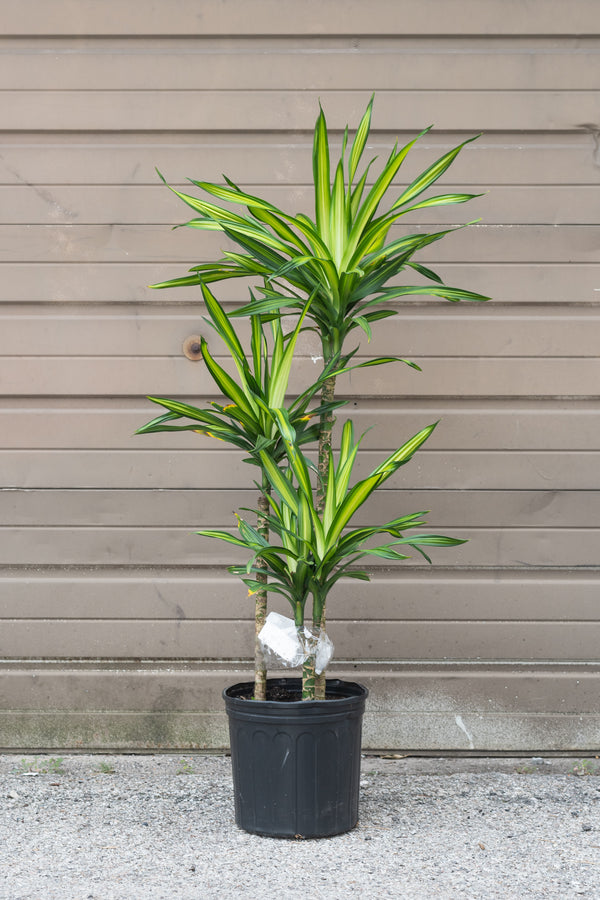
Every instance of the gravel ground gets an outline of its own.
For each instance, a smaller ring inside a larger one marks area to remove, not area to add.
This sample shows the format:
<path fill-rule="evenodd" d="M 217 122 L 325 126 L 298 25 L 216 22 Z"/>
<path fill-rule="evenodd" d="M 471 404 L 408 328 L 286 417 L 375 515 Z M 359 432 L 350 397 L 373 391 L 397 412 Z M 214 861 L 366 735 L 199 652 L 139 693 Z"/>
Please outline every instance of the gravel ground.
<path fill-rule="evenodd" d="M 222 756 L 144 756 L 0 757 L 1 818 L 0 897 L 11 900 L 223 900 L 240 897 L 267 900 L 341 900 L 347 898 L 482 898 L 600 898 L 600 776 L 600 761 L 475 759 L 364 758 L 363 765 L 360 825 L 351 833 L 320 841 L 285 841 L 249 835 L 235 828 L 229 760 Z"/>

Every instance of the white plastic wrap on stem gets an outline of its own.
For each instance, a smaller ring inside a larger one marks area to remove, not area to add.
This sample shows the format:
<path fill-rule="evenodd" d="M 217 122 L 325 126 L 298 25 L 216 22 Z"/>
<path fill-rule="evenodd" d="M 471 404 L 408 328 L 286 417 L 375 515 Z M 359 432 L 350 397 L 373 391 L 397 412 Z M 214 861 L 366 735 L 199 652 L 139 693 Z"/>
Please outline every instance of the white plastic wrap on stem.
<path fill-rule="evenodd" d="M 279 666 L 294 668 L 301 666 L 309 657 L 315 655 L 316 661 L 316 673 L 320 674 L 325 671 L 333 655 L 333 644 L 325 632 L 321 630 L 314 630 L 305 626 L 301 629 L 297 628 L 293 620 L 275 612 L 270 612 L 266 619 L 265 624 L 259 633 L 258 639 L 263 651 L 267 666 L 274 667 Z"/>

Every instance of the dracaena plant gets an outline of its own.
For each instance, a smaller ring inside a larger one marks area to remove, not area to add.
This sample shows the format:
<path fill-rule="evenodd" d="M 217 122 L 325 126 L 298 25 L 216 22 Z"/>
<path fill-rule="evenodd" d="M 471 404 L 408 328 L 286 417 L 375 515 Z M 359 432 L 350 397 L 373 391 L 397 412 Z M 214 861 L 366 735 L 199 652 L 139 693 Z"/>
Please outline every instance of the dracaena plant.
<path fill-rule="evenodd" d="M 395 146 L 376 177 L 368 184 L 374 159 L 363 162 L 370 132 L 373 103 L 372 96 L 350 146 L 347 126 L 344 132 L 340 157 L 332 164 L 328 128 L 322 108 L 316 121 L 313 144 L 314 219 L 301 213 L 291 214 L 260 198 L 246 192 L 224 175 L 225 185 L 190 179 L 191 183 L 209 196 L 229 204 L 225 206 L 171 188 L 197 215 L 185 224 L 196 229 L 223 232 L 239 249 L 225 251 L 220 260 L 194 266 L 187 274 L 152 286 L 158 288 L 185 286 L 242 277 L 263 280 L 257 297 L 231 315 L 278 315 L 304 312 L 308 298 L 312 298 L 307 317 L 321 341 L 324 373 L 337 357 L 343 362 L 347 337 L 360 328 L 370 338 L 373 323 L 397 314 L 390 301 L 417 295 L 428 295 L 452 301 L 480 301 L 489 299 L 478 293 L 445 285 L 437 273 L 412 259 L 419 250 L 445 237 L 455 229 L 391 236 L 391 229 L 407 214 L 423 208 L 461 204 L 479 195 L 464 193 L 443 193 L 421 198 L 449 168 L 464 146 L 477 138 L 471 137 L 445 153 L 390 199 L 394 181 L 410 150 L 429 128 L 402 147 Z M 318 506 L 322 509 L 328 478 L 336 378 L 330 371 L 321 383 L 323 410 L 320 417 Z M 395 280 L 405 269 L 424 278 L 421 284 L 398 284 Z M 239 215 L 231 206 L 245 206 L 248 215 Z"/>
<path fill-rule="evenodd" d="M 261 465 L 263 472 L 261 510 L 265 511 L 273 481 L 265 474 L 266 460 L 284 466 L 282 443 L 273 428 L 272 410 L 278 408 L 266 388 L 275 368 L 262 353 L 262 395 L 248 375 L 238 347 L 228 334 L 234 316 L 251 316 L 253 347 L 265 347 L 263 326 L 271 319 L 284 347 L 287 341 L 280 322 L 289 314 L 302 316 L 302 328 L 315 330 L 322 344 L 323 372 L 309 393 L 320 390 L 319 425 L 302 425 L 304 394 L 299 406 L 288 406 L 288 415 L 298 448 L 318 431 L 319 443 L 315 511 L 323 516 L 331 468 L 331 445 L 336 377 L 351 368 L 348 364 L 358 348 L 347 349 L 347 337 L 361 329 L 370 340 L 372 324 L 397 313 L 390 301 L 416 295 L 428 295 L 452 301 L 489 299 L 471 291 L 445 285 L 435 272 L 412 259 L 416 252 L 457 229 L 395 236 L 390 232 L 406 213 L 429 207 L 460 204 L 478 196 L 465 193 L 443 193 L 421 199 L 424 192 L 435 184 L 473 137 L 456 146 L 411 180 L 409 186 L 390 197 L 394 181 L 411 148 L 429 129 L 399 149 L 397 144 L 377 175 L 371 176 L 373 160 L 362 162 L 370 133 L 373 102 L 371 98 L 350 146 L 346 127 L 338 160 L 332 164 L 327 124 L 321 108 L 315 127 L 313 144 L 314 216 L 287 213 L 267 201 L 246 192 L 224 175 L 224 185 L 190 179 L 207 197 L 196 197 L 171 188 L 197 215 L 185 225 L 196 229 L 220 232 L 236 244 L 236 250 L 226 250 L 220 260 L 196 265 L 186 274 L 152 286 L 156 288 L 201 285 L 205 297 L 211 297 L 206 285 L 228 279 L 251 278 L 258 284 L 248 303 L 212 322 L 225 341 L 239 373 L 241 392 L 246 396 L 261 394 L 258 406 L 268 427 L 257 440 L 253 416 L 247 416 L 203 343 L 203 357 L 218 386 L 233 403 L 204 411 L 154 397 L 168 412 L 151 423 L 144 430 L 164 430 L 175 427 L 207 431 L 249 451 L 251 459 Z M 405 269 L 423 278 L 420 284 L 399 284 L 397 278 Z M 267 541 L 269 524 L 274 525 L 272 510 L 258 530 Z M 171 425 L 179 416 L 191 420 L 191 425 Z M 257 567 L 265 566 L 264 555 L 257 558 Z M 245 206 L 246 215 L 234 211 Z M 253 348 L 255 375 L 257 355 Z"/>
<path fill-rule="evenodd" d="M 406 464 L 435 428 L 435 424 L 423 429 L 376 467 L 369 475 L 350 486 L 353 469 L 360 441 L 355 441 L 353 425 L 349 419 L 344 425 L 338 463 L 329 458 L 329 474 L 323 510 L 319 511 L 309 467 L 298 447 L 296 433 L 285 410 L 275 410 L 275 416 L 285 447 L 287 467 L 282 468 L 266 449 L 259 454 L 271 487 L 267 520 L 271 533 L 279 538 L 279 545 L 267 540 L 262 533 L 238 515 L 239 536 L 221 530 L 205 529 L 197 534 L 219 539 L 243 548 L 249 555 L 248 564 L 231 566 L 230 571 L 240 577 L 252 592 L 264 589 L 264 583 L 257 578 L 266 572 L 269 578 L 267 590 L 283 595 L 290 602 L 297 630 L 303 632 L 307 599 L 312 596 L 312 622 L 316 633 L 322 632 L 328 594 L 342 576 L 369 580 L 368 573 L 354 568 L 361 558 L 373 556 L 395 561 L 408 559 L 402 549 L 411 548 L 431 562 L 423 547 L 458 545 L 465 541 L 437 534 L 404 535 L 405 531 L 425 525 L 422 512 L 400 516 L 380 526 L 351 527 L 352 518 L 374 492 L 402 466 Z M 315 650 L 309 654 L 303 668 L 302 699 L 312 699 L 316 696 Z M 383 535 L 389 538 L 383 543 L 372 542 Z"/>

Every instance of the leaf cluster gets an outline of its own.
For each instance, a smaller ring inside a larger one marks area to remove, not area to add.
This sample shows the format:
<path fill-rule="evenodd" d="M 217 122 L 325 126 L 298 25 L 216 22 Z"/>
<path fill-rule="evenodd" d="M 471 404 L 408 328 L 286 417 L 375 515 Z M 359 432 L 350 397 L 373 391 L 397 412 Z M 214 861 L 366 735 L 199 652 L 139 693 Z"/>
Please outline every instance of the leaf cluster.
<path fill-rule="evenodd" d="M 414 362 L 396 357 L 379 357 L 349 366 L 355 351 L 343 356 L 339 353 L 325 366 L 315 381 L 292 401 L 287 399 L 291 371 L 295 348 L 311 303 L 310 299 L 305 305 L 293 330 L 285 333 L 281 317 L 271 318 L 266 323 L 261 315 L 250 316 L 251 332 L 250 353 L 246 354 L 241 341 L 226 311 L 206 285 L 201 285 L 208 314 L 207 321 L 222 340 L 234 365 L 234 375 L 228 374 L 211 353 L 205 338 L 201 338 L 201 355 L 208 371 L 217 388 L 229 402 L 224 405 L 216 402 L 203 409 L 181 401 L 158 397 L 148 398 L 168 411 L 135 430 L 137 435 L 167 431 L 190 431 L 221 440 L 250 453 L 247 461 L 261 466 L 260 452 L 268 450 L 276 462 L 283 458 L 285 451 L 276 419 L 276 412 L 287 402 L 287 412 L 299 446 L 317 441 L 320 433 L 319 417 L 343 405 L 345 401 L 321 403 L 308 409 L 327 379 L 357 369 L 399 361 L 418 369 Z M 176 424 L 182 419 L 188 420 L 189 424 Z"/>
<path fill-rule="evenodd" d="M 189 179 L 200 191 L 229 205 L 225 207 L 171 188 L 197 214 L 186 227 L 222 232 L 240 249 L 225 252 L 220 260 L 192 267 L 190 274 L 153 285 L 158 288 L 205 284 L 232 278 L 248 277 L 262 280 L 261 298 L 254 297 L 234 315 L 275 315 L 292 312 L 303 313 L 308 296 L 312 300 L 307 315 L 321 339 L 326 361 L 341 350 L 347 335 L 359 327 L 371 338 L 371 323 L 396 314 L 388 305 L 390 300 L 423 293 L 452 301 L 489 299 L 478 293 L 447 286 L 434 271 L 412 261 L 413 254 L 457 229 L 405 235 L 390 240 L 390 229 L 406 214 L 423 208 L 463 203 L 479 195 L 463 193 L 443 193 L 424 199 L 417 199 L 443 175 L 464 146 L 477 138 L 472 137 L 450 150 L 417 176 L 382 213 L 380 207 L 409 151 L 430 128 L 401 148 L 396 145 L 371 186 L 366 185 L 374 158 L 359 170 L 369 138 L 373 103 L 371 98 L 348 152 L 348 128 L 345 129 L 339 161 L 332 165 L 327 124 L 322 108 L 314 130 L 313 169 L 316 215 L 289 214 L 263 199 L 246 192 L 224 175 L 225 185 Z M 434 284 L 400 285 L 390 283 L 407 267 Z M 242 216 L 230 207 L 244 206 L 248 213 Z"/>
<path fill-rule="evenodd" d="M 408 559 L 402 549 L 411 548 L 431 562 L 423 546 L 455 546 L 465 541 L 440 535 L 424 534 L 405 536 L 404 531 L 425 525 L 422 512 L 401 516 L 379 526 L 350 527 L 352 518 L 377 488 L 408 462 L 434 430 L 435 424 L 423 429 L 383 461 L 365 478 L 350 484 L 360 440 L 355 440 L 353 424 L 349 419 L 344 425 L 337 465 L 330 456 L 324 512 L 318 513 L 309 463 L 299 449 L 295 431 L 285 410 L 275 410 L 275 418 L 284 445 L 287 465 L 281 467 L 266 449 L 260 452 L 261 461 L 271 487 L 269 495 L 270 513 L 267 518 L 270 531 L 280 539 L 278 544 L 266 539 L 243 518 L 238 517 L 239 536 L 220 530 L 204 529 L 197 534 L 222 540 L 243 548 L 249 555 L 248 565 L 229 567 L 253 591 L 264 589 L 264 583 L 256 581 L 256 575 L 266 570 L 270 579 L 266 589 L 284 595 L 292 606 L 297 624 L 302 624 L 307 596 L 313 595 L 313 622 L 319 624 L 328 593 L 337 581 L 344 576 L 369 580 L 368 573 L 354 569 L 358 561 L 367 556 L 376 556 L 393 561 Z M 367 547 L 368 542 L 385 534 L 393 540 Z"/>

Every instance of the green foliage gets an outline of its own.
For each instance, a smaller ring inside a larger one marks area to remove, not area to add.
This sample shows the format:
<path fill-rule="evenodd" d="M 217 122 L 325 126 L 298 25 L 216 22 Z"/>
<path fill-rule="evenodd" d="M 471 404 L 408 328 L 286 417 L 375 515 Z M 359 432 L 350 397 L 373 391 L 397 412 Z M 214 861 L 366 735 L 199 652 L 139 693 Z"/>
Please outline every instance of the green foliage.
<path fill-rule="evenodd" d="M 147 398 L 168 411 L 136 430 L 136 435 L 168 431 L 190 431 L 218 439 L 248 452 L 250 456 L 247 461 L 260 465 L 259 453 L 267 448 L 274 459 L 280 460 L 285 453 L 274 413 L 285 403 L 296 344 L 310 306 L 310 300 L 305 306 L 294 329 L 286 334 L 279 316 L 265 323 L 259 315 L 250 317 L 251 329 L 250 354 L 246 355 L 239 337 L 224 309 L 205 284 L 201 287 L 209 316 L 207 320 L 224 344 L 235 367 L 235 376 L 230 375 L 216 360 L 209 350 L 205 338 L 201 339 L 201 352 L 206 368 L 217 388 L 230 402 L 224 405 L 213 402 L 210 409 L 201 409 L 181 401 L 157 397 Z M 309 407 L 327 379 L 356 369 L 399 361 L 418 369 L 414 362 L 396 357 L 380 357 L 353 365 L 347 365 L 354 354 L 350 353 L 341 359 L 339 354 L 325 367 L 315 382 L 307 388 L 289 405 L 288 414 L 299 446 L 319 439 L 320 425 L 317 417 L 342 405 L 345 400 Z M 191 424 L 177 424 L 183 418 Z"/>
<path fill-rule="evenodd" d="M 344 576 L 368 580 L 368 573 L 353 568 L 360 559 L 371 556 L 397 561 L 408 558 L 403 550 L 409 548 L 417 551 L 430 563 L 429 557 L 423 548 L 433 546 L 454 546 L 465 541 L 440 535 L 424 534 L 406 536 L 403 532 L 423 525 L 422 512 L 405 515 L 379 526 L 350 527 L 351 519 L 375 491 L 402 466 L 406 464 L 435 428 L 433 424 L 419 432 L 386 459 L 367 476 L 349 487 L 360 440 L 355 442 L 352 421 L 345 422 L 337 467 L 331 458 L 324 511 L 318 514 L 309 466 L 298 448 L 295 432 L 284 410 L 275 410 L 277 422 L 285 448 L 287 467 L 282 467 L 264 450 L 259 454 L 271 486 L 269 525 L 271 533 L 279 538 L 280 544 L 265 540 L 244 518 L 238 517 L 239 535 L 219 530 L 201 530 L 198 534 L 223 540 L 242 548 L 251 556 L 247 565 L 229 567 L 253 591 L 264 589 L 264 585 L 256 580 L 256 574 L 265 570 L 256 568 L 256 560 L 262 560 L 270 579 L 266 590 L 284 595 L 291 604 L 297 626 L 303 624 L 307 597 L 313 596 L 312 620 L 315 625 L 320 624 L 328 593 L 337 581 Z M 367 543 L 385 534 L 394 540 L 372 546 Z"/>
<path fill-rule="evenodd" d="M 458 193 L 440 194 L 414 202 L 444 174 L 464 146 L 477 138 L 470 138 L 443 155 L 416 178 L 380 213 L 381 205 L 410 149 L 427 130 L 399 150 L 396 145 L 370 189 L 366 186 L 373 159 L 357 178 L 370 131 L 373 101 L 371 97 L 347 158 L 347 128 L 339 161 L 331 167 L 328 129 L 322 108 L 314 128 L 313 171 L 315 197 L 315 220 L 303 214 L 291 215 L 260 198 L 247 193 L 225 176 L 226 186 L 189 179 L 202 192 L 231 205 L 245 207 L 249 215 L 240 215 L 225 207 L 170 188 L 199 215 L 185 224 L 189 227 L 222 232 L 240 247 L 241 252 L 226 251 L 220 261 L 194 266 L 188 275 L 152 285 L 157 288 L 202 284 L 238 277 L 262 278 L 261 299 L 254 298 L 235 315 L 305 312 L 307 297 L 312 299 L 307 315 L 321 338 L 326 362 L 341 351 L 348 333 L 359 327 L 370 337 L 372 323 L 395 313 L 388 305 L 390 300 L 421 293 L 453 301 L 489 299 L 480 294 L 444 285 L 439 275 L 411 260 L 418 250 L 441 239 L 455 229 L 390 238 L 391 228 L 406 214 L 422 208 L 463 203 L 479 195 Z M 399 285 L 389 283 L 408 267 L 435 285 Z M 330 171 L 336 172 L 331 184 Z"/>
<path fill-rule="evenodd" d="M 21 759 L 20 766 L 17 774 L 25 775 L 30 774 L 41 774 L 62 775 L 66 773 L 63 767 L 64 757 L 52 758 L 43 757 L 42 759 L 36 757 L 32 760 Z"/>
<path fill-rule="evenodd" d="M 596 775 L 598 771 L 598 765 L 587 759 L 583 759 L 575 763 L 572 768 L 571 773 L 578 776 Z"/>
<path fill-rule="evenodd" d="M 280 318 L 270 321 L 270 336 L 266 332 L 265 325 L 259 316 L 251 317 L 251 358 L 246 356 L 240 340 L 225 311 L 205 284 L 201 286 L 209 317 L 208 321 L 223 342 L 234 364 L 237 377 L 230 376 L 210 353 L 206 340 L 202 337 L 201 352 L 205 365 L 217 388 L 230 402 L 226 404 L 212 403 L 210 409 L 200 409 L 184 402 L 157 397 L 148 398 L 169 411 L 136 430 L 136 435 L 164 431 L 190 431 L 222 440 L 249 453 L 251 462 L 258 462 L 257 456 L 261 449 L 268 447 L 275 458 L 280 458 L 283 452 L 272 408 L 280 406 L 286 395 L 295 346 L 305 317 L 300 317 L 296 326 L 290 333 L 284 333 Z M 321 388 L 323 375 L 291 404 L 289 412 L 301 444 L 318 440 L 319 423 L 310 421 L 320 414 L 321 406 L 309 411 L 308 406 Z M 172 424 L 187 419 L 191 424 Z"/>

